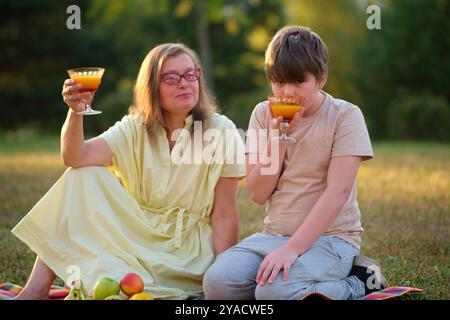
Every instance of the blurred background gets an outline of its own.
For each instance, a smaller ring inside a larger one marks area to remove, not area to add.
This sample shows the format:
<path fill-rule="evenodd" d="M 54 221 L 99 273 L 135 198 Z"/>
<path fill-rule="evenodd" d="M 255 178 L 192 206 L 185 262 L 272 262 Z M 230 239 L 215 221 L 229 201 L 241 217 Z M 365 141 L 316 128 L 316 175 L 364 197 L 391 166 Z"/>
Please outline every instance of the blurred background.
<path fill-rule="evenodd" d="M 93 105 L 103 111 L 102 115 L 89 118 L 84 124 L 88 133 L 97 135 L 125 115 L 132 102 L 132 90 L 141 62 L 151 48 L 163 42 L 183 42 L 198 52 L 202 59 L 209 84 L 216 96 L 221 110 L 241 128 L 246 129 L 251 112 L 256 103 L 264 99 L 269 91 L 264 71 L 264 51 L 271 38 L 278 29 L 287 24 L 307 25 L 320 35 L 327 45 L 329 52 L 329 80 L 325 90 L 334 96 L 354 103 L 363 110 L 372 140 L 449 140 L 450 134 L 449 80 L 450 76 L 450 35 L 450 3 L 446 0 L 397 0 L 393 1 L 341 0 L 126 0 L 121 1 L 91 0 L 72 1 L 0 0 L 0 132 L 22 132 L 59 134 L 67 109 L 60 95 L 63 81 L 68 77 L 65 69 L 83 66 L 104 66 L 106 71 Z M 381 29 L 370 29 L 365 25 L 371 14 L 366 12 L 368 5 L 377 4 L 381 11 Z M 71 14 L 65 11 L 73 3 L 81 9 L 81 29 L 69 29 L 66 23 Z"/>
<path fill-rule="evenodd" d="M 252 109 L 268 95 L 269 91 L 264 71 L 264 51 L 274 33 L 285 24 L 308 25 L 323 38 L 329 49 L 329 78 L 325 90 L 334 96 L 357 104 L 364 113 L 376 156 L 374 160 L 362 163 L 358 176 L 358 198 L 365 230 L 361 253 L 380 261 L 389 284 L 424 288 L 423 294 L 407 295 L 407 299 L 450 299 L 450 108 L 449 104 L 450 84 L 450 0 L 208 0 L 47 0 L 0 0 L 0 253 L 0 281 L 25 285 L 36 255 L 10 231 L 50 188 L 66 169 L 59 154 L 59 134 L 67 112 L 61 96 L 62 85 L 69 68 L 88 66 L 104 66 L 106 71 L 92 106 L 104 112 L 100 115 L 87 117 L 84 122 L 87 137 L 97 135 L 120 119 L 132 103 L 132 90 L 141 62 L 152 47 L 165 42 L 183 42 L 197 51 L 201 56 L 209 83 L 215 94 L 222 112 L 232 119 L 238 127 L 246 130 Z M 261 230 L 265 208 L 252 203 L 242 181 L 237 195 L 240 217 L 240 239 Z M 74 12 L 67 10 L 72 4 L 80 8 L 80 29 L 68 29 L 67 21 Z M 366 12 L 371 5 L 378 5 L 381 29 L 370 29 L 376 11 Z"/>

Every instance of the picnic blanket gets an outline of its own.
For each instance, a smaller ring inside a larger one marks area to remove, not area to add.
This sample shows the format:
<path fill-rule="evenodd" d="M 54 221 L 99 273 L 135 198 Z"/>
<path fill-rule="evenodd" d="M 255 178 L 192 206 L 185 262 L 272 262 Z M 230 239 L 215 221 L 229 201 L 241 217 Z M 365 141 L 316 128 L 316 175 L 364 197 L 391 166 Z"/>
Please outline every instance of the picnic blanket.
<path fill-rule="evenodd" d="M 22 287 L 21 286 L 9 283 L 0 283 L 0 300 L 13 300 L 17 294 L 19 294 L 22 289 Z M 52 286 L 49 292 L 49 298 L 52 300 L 62 300 L 67 296 L 70 291 L 68 288 L 55 285 L 52 285 Z"/>
<path fill-rule="evenodd" d="M 358 300 L 385 300 L 390 299 L 397 298 L 406 294 L 410 292 L 420 292 L 423 290 L 419 288 L 410 287 L 392 286 L 366 295 Z M 331 298 L 323 294 L 317 292 L 306 295 L 302 300 L 332 300 Z"/>
<path fill-rule="evenodd" d="M 390 287 L 374 292 L 363 297 L 359 300 L 384 300 L 396 298 L 404 295 L 410 292 L 421 292 L 422 289 L 411 287 L 407 287 L 393 286 L 395 287 Z M 22 287 L 14 284 L 8 283 L 0 284 L 0 300 L 13 300 L 16 295 L 22 290 Z M 64 287 L 53 285 L 50 290 L 49 295 L 50 300 L 63 300 L 68 294 L 70 290 Z M 312 300 L 317 299 L 322 300 L 332 300 L 332 299 L 322 294 L 318 293 L 311 293 L 303 298 L 302 300 Z"/>

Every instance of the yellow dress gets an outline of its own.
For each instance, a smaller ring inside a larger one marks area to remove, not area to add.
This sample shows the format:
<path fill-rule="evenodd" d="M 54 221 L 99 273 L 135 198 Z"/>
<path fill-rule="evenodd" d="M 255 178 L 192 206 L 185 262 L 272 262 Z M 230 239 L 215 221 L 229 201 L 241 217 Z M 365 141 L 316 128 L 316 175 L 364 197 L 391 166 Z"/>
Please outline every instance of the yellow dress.
<path fill-rule="evenodd" d="M 171 153 L 165 132 L 161 127 L 158 133 L 149 138 L 140 118 L 127 115 L 100 136 L 105 139 L 113 154 L 113 167 L 101 167 L 69 168 L 44 196 L 12 230 L 13 234 L 28 245 L 60 278 L 66 281 L 74 272 L 73 266 L 79 270 L 81 279 L 90 291 L 98 278 L 106 276 L 119 280 L 128 272 L 135 272 L 143 278 L 146 291 L 155 298 L 168 299 L 184 299 L 201 294 L 203 274 L 214 259 L 210 218 L 212 211 L 215 185 L 220 177 L 245 177 L 243 162 L 233 164 L 217 161 L 219 157 L 230 156 L 230 151 L 219 152 L 231 139 L 237 146 L 235 156 L 240 157 L 244 152 L 243 143 L 233 123 L 223 115 L 213 114 L 207 123 L 217 131 L 232 133 L 226 140 L 209 136 L 203 144 L 203 151 L 216 161 L 199 161 L 189 164 L 180 162 L 183 155 L 198 153 L 198 142 L 193 138 L 200 133 L 200 138 L 206 135 L 193 124 L 192 115 L 185 119 L 185 133 L 195 128 L 194 133 L 179 136 Z"/>

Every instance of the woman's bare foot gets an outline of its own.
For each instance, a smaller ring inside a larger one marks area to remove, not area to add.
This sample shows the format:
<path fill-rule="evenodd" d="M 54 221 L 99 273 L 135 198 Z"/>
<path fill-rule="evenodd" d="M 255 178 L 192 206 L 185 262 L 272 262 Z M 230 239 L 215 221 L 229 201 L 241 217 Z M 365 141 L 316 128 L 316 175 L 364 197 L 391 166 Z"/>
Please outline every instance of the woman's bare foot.
<path fill-rule="evenodd" d="M 56 274 L 38 257 L 37 257 L 32 271 L 29 279 L 25 285 L 22 291 L 16 296 L 15 300 L 49 300 L 49 291 L 53 282 L 56 278 Z"/>
<path fill-rule="evenodd" d="M 15 300 L 49 300 L 48 292 L 38 290 L 34 290 L 26 288 L 24 288 L 15 298 Z"/>

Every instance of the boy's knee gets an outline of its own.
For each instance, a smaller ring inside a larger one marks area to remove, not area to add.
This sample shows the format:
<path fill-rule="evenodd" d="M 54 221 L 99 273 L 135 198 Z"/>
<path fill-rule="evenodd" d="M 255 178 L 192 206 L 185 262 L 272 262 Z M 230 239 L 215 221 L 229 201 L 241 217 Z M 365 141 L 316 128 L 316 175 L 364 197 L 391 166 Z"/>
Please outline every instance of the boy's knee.
<path fill-rule="evenodd" d="M 276 282 L 270 283 L 272 284 L 266 283 L 262 286 L 258 285 L 256 288 L 255 292 L 255 296 L 256 300 L 286 300 L 290 297 L 289 296 L 286 291 L 283 287 L 283 285 L 278 283 L 278 281 L 274 281 Z"/>
<path fill-rule="evenodd" d="M 300 283 L 295 287 L 291 282 L 290 284 L 281 280 L 276 280 L 271 284 L 267 283 L 262 286 L 257 285 L 255 292 L 255 296 L 256 300 L 288 300 L 299 299 L 309 293 L 312 289 L 310 285 Z"/>

